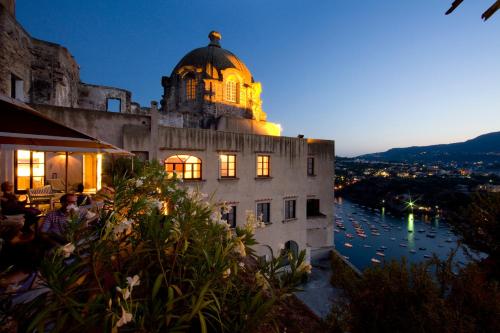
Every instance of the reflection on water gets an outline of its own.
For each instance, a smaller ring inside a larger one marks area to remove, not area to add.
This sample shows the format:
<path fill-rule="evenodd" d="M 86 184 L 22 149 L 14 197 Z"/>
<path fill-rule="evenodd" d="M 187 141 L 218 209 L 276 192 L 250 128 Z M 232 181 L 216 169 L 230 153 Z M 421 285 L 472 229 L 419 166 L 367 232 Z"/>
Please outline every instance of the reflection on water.
<path fill-rule="evenodd" d="M 395 217 L 383 208 L 376 210 L 356 204 L 342 198 L 336 198 L 335 205 L 336 224 L 334 237 L 337 250 L 356 266 L 361 269 L 374 264 L 373 262 L 395 259 L 407 258 L 409 262 L 420 262 L 430 258 L 434 252 L 441 259 L 446 258 L 452 250 L 457 249 L 457 238 L 451 230 L 449 225 L 438 217 L 432 218 L 427 216 L 419 217 L 411 213 L 402 218 Z M 465 264 L 469 259 L 460 247 L 455 256 L 456 263 Z"/>
<path fill-rule="evenodd" d="M 408 246 L 410 249 L 414 249 L 415 245 L 414 225 L 414 214 L 412 213 L 411 212 L 408 216 L 407 220 L 408 240 Z"/>

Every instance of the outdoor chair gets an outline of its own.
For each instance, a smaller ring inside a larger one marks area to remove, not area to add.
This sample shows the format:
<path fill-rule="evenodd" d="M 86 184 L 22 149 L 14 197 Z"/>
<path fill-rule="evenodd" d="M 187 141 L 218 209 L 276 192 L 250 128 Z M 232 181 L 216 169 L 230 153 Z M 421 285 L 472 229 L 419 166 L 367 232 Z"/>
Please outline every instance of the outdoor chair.
<path fill-rule="evenodd" d="M 41 204 L 49 204 L 52 211 L 53 207 L 53 200 L 55 195 L 54 194 L 52 190 L 52 186 L 51 185 L 47 185 L 42 187 L 34 189 L 28 189 L 28 195 L 29 205 L 33 207 L 33 206 L 37 206 Z"/>

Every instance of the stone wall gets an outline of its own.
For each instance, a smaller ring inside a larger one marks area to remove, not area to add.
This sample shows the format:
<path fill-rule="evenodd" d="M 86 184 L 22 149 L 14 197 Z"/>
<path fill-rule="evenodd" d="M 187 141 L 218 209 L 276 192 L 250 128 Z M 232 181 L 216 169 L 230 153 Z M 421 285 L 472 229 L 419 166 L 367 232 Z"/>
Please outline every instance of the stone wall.
<path fill-rule="evenodd" d="M 326 216 L 320 216 L 308 217 L 307 222 L 307 238 L 308 244 L 322 244 L 333 245 L 334 241 L 333 219 L 334 213 L 334 186 L 335 170 L 334 166 L 335 160 L 335 149 L 334 142 L 327 140 L 307 139 L 308 145 L 307 156 L 314 159 L 314 174 L 307 176 L 308 199 L 320 199 L 320 212 Z"/>
<path fill-rule="evenodd" d="M 123 148 L 124 139 L 123 134 L 125 125 L 134 125 L 143 128 L 149 132 L 151 124 L 151 116 L 104 112 L 100 111 L 76 108 L 67 108 L 45 105 L 31 105 L 36 110 L 56 121 L 96 138 L 121 148 Z"/>
<path fill-rule="evenodd" d="M 31 38 L 27 32 L 17 23 L 15 19 L 4 6 L 0 6 L 0 93 L 11 97 L 11 82 L 12 74 L 23 81 L 23 92 L 24 98 L 18 98 L 26 102 L 29 97 L 31 78 L 31 64 L 32 56 L 30 50 L 32 45 Z"/>
<path fill-rule="evenodd" d="M 78 86 L 80 79 L 78 65 L 73 57 L 66 48 L 56 44 L 36 39 L 32 39 L 32 46 L 31 51 L 32 55 L 31 70 L 32 84 L 31 88 L 30 101 L 37 104 L 45 104 L 68 107 L 78 107 Z"/>
<path fill-rule="evenodd" d="M 255 212 L 257 202 L 269 202 L 271 206 L 271 223 L 264 228 L 256 231 L 256 238 L 260 243 L 270 245 L 275 253 L 279 250 L 279 245 L 289 240 L 297 241 L 300 249 L 333 246 L 333 190 L 334 164 L 334 141 L 309 140 L 302 138 L 278 137 L 188 128 L 176 128 L 160 126 L 157 140 L 150 140 L 150 133 L 145 127 L 131 126 L 124 126 L 124 148 L 131 151 L 143 151 L 155 145 L 157 158 L 163 163 L 169 156 L 180 155 L 193 155 L 202 160 L 202 180 L 184 180 L 185 185 L 198 188 L 209 195 L 214 194 L 214 201 L 226 201 L 237 206 L 237 225 L 244 225 L 247 211 Z M 219 157 L 220 153 L 236 154 L 236 177 L 229 179 L 219 177 Z M 271 177 L 265 178 L 256 177 L 256 159 L 258 155 L 270 155 Z M 307 202 L 309 198 L 320 199 L 320 209 L 324 216 L 316 218 L 307 218 L 306 213 Z M 284 201 L 291 198 L 297 201 L 297 218 L 289 221 L 284 220 Z M 315 177 L 307 176 L 307 157 L 314 157 L 316 161 Z M 261 255 L 266 254 L 266 249 L 262 246 L 256 250 Z"/>
<path fill-rule="evenodd" d="M 22 101 L 37 104 L 44 104 L 65 107 L 80 108 L 107 111 L 107 99 L 120 99 L 120 113 L 147 114 L 149 110 L 141 108 L 139 104 L 134 103 L 132 108 L 131 93 L 125 89 L 80 83 L 79 66 L 69 51 L 63 46 L 31 37 L 16 20 L 6 7 L 0 5 L 0 94 L 14 97 Z M 13 85 L 18 87 L 16 96 L 12 96 Z M 2 0 L 1 4 L 5 4 L 9 6 L 10 2 Z"/>
<path fill-rule="evenodd" d="M 131 93 L 127 90 L 111 87 L 88 84 L 81 83 L 79 86 L 79 93 L 78 104 L 81 108 L 104 111 L 107 111 L 107 103 L 108 99 L 115 99 L 120 100 L 120 113 L 131 113 Z M 134 110 L 141 110 L 136 107 Z"/>

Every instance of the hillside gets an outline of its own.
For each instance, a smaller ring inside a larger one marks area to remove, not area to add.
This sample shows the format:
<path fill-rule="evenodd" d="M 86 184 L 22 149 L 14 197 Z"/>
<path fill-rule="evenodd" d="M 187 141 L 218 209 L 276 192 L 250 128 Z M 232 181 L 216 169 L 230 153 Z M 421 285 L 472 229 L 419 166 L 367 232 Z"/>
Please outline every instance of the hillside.
<path fill-rule="evenodd" d="M 476 161 L 491 162 L 500 162 L 500 132 L 494 132 L 482 135 L 470 140 L 463 142 L 447 144 L 442 144 L 426 146 L 416 146 L 404 148 L 393 148 L 384 152 L 362 155 L 357 158 L 371 160 L 390 161 L 423 162 L 441 161 L 446 162 L 454 161 L 461 162 L 472 162 Z"/>

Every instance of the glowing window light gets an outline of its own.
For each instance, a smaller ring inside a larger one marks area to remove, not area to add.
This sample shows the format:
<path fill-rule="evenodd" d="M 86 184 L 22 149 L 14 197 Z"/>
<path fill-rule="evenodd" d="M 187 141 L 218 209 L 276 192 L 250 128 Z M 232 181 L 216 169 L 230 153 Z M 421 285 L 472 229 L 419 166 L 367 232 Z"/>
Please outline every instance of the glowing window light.
<path fill-rule="evenodd" d="M 97 154 L 97 179 L 96 188 L 98 192 L 101 189 L 102 185 L 102 154 Z"/>
<path fill-rule="evenodd" d="M 270 160 L 270 156 L 268 155 L 258 155 L 257 158 L 257 176 L 260 177 L 269 177 L 270 175 L 270 166 L 269 168 Z"/>
<path fill-rule="evenodd" d="M 18 150 L 17 153 L 17 157 L 18 163 L 30 163 L 31 153 L 29 150 Z"/>
<path fill-rule="evenodd" d="M 17 150 L 16 153 L 16 191 L 24 191 L 33 188 L 38 188 L 43 186 L 45 181 L 45 153 L 27 150 Z"/>
<path fill-rule="evenodd" d="M 226 83 L 226 91 L 225 97 L 226 101 L 232 102 L 233 103 L 237 103 L 237 82 L 233 79 L 229 79 Z"/>
<path fill-rule="evenodd" d="M 196 82 L 194 78 L 188 78 L 185 82 L 185 86 L 186 100 L 190 101 L 196 99 L 196 88 L 197 90 Z"/>
<path fill-rule="evenodd" d="M 219 157 L 220 157 L 220 177 L 222 178 L 229 177 L 233 177 L 233 179 L 236 175 L 236 155 L 221 154 Z"/>
<path fill-rule="evenodd" d="M 167 172 L 168 178 L 173 178 L 175 173 L 177 178 L 190 179 L 201 179 L 202 164 L 201 159 L 194 156 L 188 155 L 175 155 L 171 156 L 165 160 L 165 167 Z"/>

